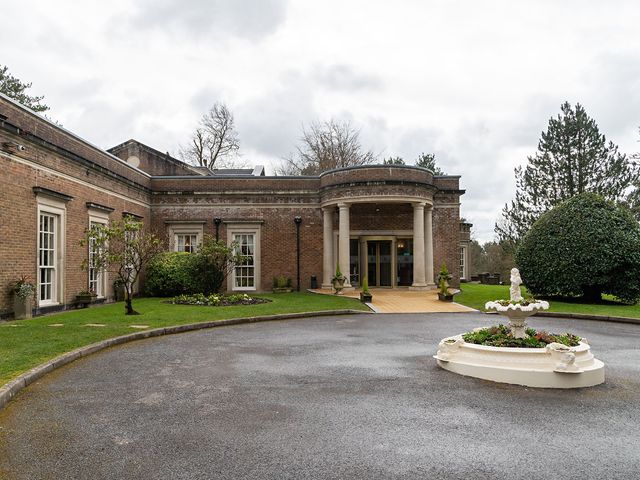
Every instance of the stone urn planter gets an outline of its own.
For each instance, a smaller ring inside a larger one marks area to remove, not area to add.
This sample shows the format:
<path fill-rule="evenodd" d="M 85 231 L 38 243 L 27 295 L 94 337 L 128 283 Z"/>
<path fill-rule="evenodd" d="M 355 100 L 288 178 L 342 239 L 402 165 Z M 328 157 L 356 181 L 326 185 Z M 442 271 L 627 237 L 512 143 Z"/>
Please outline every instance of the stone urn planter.
<path fill-rule="evenodd" d="M 28 319 L 32 318 L 33 300 L 36 290 L 34 284 L 28 281 L 26 277 L 24 276 L 14 284 L 12 290 L 13 296 L 14 318 L 18 320 L 21 319 Z"/>
<path fill-rule="evenodd" d="M 14 316 L 15 320 L 28 319 L 32 318 L 33 304 L 33 298 L 31 295 L 25 298 L 22 298 L 17 295 L 14 295 L 14 300 L 13 304 L 14 310 Z"/>
<path fill-rule="evenodd" d="M 344 277 L 335 277 L 333 280 L 333 287 L 335 291 L 335 294 L 340 295 L 342 294 L 342 292 L 346 278 Z"/>
<path fill-rule="evenodd" d="M 87 306 L 95 301 L 97 297 L 97 294 L 93 292 L 80 292 L 80 293 L 76 295 L 76 302 L 79 306 L 83 307 L 87 307 Z"/>

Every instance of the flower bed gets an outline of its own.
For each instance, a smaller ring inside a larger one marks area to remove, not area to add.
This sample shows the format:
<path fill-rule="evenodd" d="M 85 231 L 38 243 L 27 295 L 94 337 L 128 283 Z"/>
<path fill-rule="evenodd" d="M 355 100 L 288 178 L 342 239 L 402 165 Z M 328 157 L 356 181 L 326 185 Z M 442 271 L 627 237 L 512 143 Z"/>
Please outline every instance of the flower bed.
<path fill-rule="evenodd" d="M 168 303 L 174 304 L 187 305 L 212 306 L 250 305 L 266 303 L 272 301 L 267 299 L 252 297 L 246 294 L 235 294 L 231 295 L 213 294 L 210 295 L 198 294 L 192 295 L 180 295 L 172 298 Z"/>
<path fill-rule="evenodd" d="M 500 325 L 478 329 L 461 335 L 465 342 L 481 345 L 499 347 L 543 348 L 552 343 L 559 343 L 568 346 L 579 346 L 581 338 L 571 333 L 558 334 L 554 334 L 544 331 L 537 331 L 531 327 L 526 330 L 528 338 L 514 338 L 511 334 L 509 327 L 501 324 Z"/>

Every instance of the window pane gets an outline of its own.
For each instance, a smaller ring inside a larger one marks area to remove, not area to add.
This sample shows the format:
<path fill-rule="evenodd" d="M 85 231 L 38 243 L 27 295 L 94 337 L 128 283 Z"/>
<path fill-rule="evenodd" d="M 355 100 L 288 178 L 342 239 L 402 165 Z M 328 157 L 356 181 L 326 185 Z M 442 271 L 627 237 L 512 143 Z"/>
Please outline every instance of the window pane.
<path fill-rule="evenodd" d="M 56 233 L 55 229 L 56 223 L 56 216 L 50 214 L 42 213 L 39 217 L 39 228 L 38 237 L 39 241 L 38 262 L 39 273 L 38 278 L 40 284 L 38 290 L 40 300 L 53 300 L 54 283 L 56 278 L 55 272 L 56 244 Z"/>
<path fill-rule="evenodd" d="M 255 263 L 255 235 L 242 233 L 243 234 L 234 234 L 232 238 L 235 243 L 237 243 L 236 252 L 244 257 L 243 261 L 234 268 L 234 286 L 238 288 L 251 288 L 255 287 L 255 271 L 254 267 Z"/>

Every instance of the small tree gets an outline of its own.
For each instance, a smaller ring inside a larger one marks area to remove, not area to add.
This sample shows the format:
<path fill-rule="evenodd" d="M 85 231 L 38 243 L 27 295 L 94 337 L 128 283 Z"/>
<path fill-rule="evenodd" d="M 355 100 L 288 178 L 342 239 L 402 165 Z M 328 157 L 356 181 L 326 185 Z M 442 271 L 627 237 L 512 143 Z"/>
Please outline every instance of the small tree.
<path fill-rule="evenodd" d="M 405 162 L 401 157 L 397 156 L 395 157 L 391 157 L 383 159 L 383 165 L 405 165 Z"/>
<path fill-rule="evenodd" d="M 589 302 L 599 301 L 603 293 L 611 294 L 628 303 L 635 303 L 640 297 L 640 227 L 627 208 L 621 207 L 593 193 L 584 193 L 564 202 L 540 217 L 523 239 L 516 252 L 516 263 L 520 270 L 522 279 L 528 290 L 535 295 L 580 297 Z"/>
<path fill-rule="evenodd" d="M 240 265 L 245 261 L 246 257 L 242 255 L 235 243 L 230 246 L 221 241 L 217 241 L 209 235 L 205 235 L 203 241 L 202 245 L 195 254 L 196 255 L 195 268 L 203 293 L 207 295 L 221 291 L 227 277 L 232 272 L 236 265 Z"/>
<path fill-rule="evenodd" d="M 125 314 L 130 315 L 138 314 L 132 306 L 133 287 L 144 267 L 157 255 L 162 251 L 162 242 L 155 234 L 143 230 L 143 224 L 130 217 L 126 217 L 119 221 L 113 222 L 109 225 L 94 224 L 85 233 L 85 237 L 81 240 L 80 245 L 93 244 L 94 254 L 90 265 L 88 260 L 83 261 L 82 269 L 94 268 L 99 271 L 114 271 L 116 275 L 116 280 L 121 282 L 125 290 Z"/>
<path fill-rule="evenodd" d="M 430 170 L 435 175 L 445 175 L 445 172 L 440 169 L 436 164 L 435 159 L 435 154 L 429 154 L 421 153 L 416 161 L 416 166 Z"/>
<path fill-rule="evenodd" d="M 438 286 L 439 284 L 439 290 L 442 295 L 448 295 L 449 293 L 448 288 L 449 290 L 449 281 L 452 277 L 447 268 L 446 263 L 443 263 L 440 270 L 439 275 Z"/>

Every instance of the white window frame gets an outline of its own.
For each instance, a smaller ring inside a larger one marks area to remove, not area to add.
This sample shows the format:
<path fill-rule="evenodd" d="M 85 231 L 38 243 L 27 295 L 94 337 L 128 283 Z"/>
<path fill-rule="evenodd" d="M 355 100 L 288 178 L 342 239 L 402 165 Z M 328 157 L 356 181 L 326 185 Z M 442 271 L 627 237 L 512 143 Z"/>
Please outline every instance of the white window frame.
<path fill-rule="evenodd" d="M 461 280 L 467 280 L 467 246 L 461 245 L 459 248 L 459 274 Z"/>
<path fill-rule="evenodd" d="M 175 233 L 175 247 L 176 251 L 181 252 L 185 252 L 194 253 L 198 249 L 201 244 L 199 240 L 200 235 L 196 232 Z M 187 237 L 190 240 L 188 245 L 186 241 Z M 183 238 L 182 242 L 180 241 L 182 236 Z M 189 248 L 187 251 L 187 245 Z"/>
<path fill-rule="evenodd" d="M 253 235 L 254 243 L 254 251 L 253 255 L 254 261 L 254 285 L 251 287 L 236 287 L 236 269 L 242 266 L 235 266 L 228 277 L 227 284 L 228 291 L 260 291 L 261 287 L 261 229 L 260 224 L 227 224 L 227 240 L 229 246 L 233 243 L 236 235 Z"/>
<path fill-rule="evenodd" d="M 97 272 L 97 277 L 96 281 L 97 287 L 95 291 L 98 299 L 107 298 L 109 293 L 108 284 L 108 271 L 104 269 L 101 271 Z M 109 218 L 108 213 L 97 211 L 91 211 L 89 215 L 89 229 L 95 224 L 107 226 L 109 222 Z M 91 290 L 91 281 L 92 269 L 90 264 L 91 248 L 91 242 L 88 242 L 87 258 L 88 262 L 87 274 L 88 276 L 87 281 L 88 289 Z"/>
<path fill-rule="evenodd" d="M 204 229 L 203 226 L 204 222 L 200 222 L 198 223 L 169 223 L 169 229 L 170 247 L 171 251 L 179 252 L 179 248 L 178 237 L 181 235 L 196 235 L 196 249 L 202 246 Z"/>
<path fill-rule="evenodd" d="M 64 303 L 64 286 L 66 231 L 66 207 L 65 203 L 43 195 L 37 195 L 37 202 L 36 229 L 37 242 L 36 257 L 37 273 L 36 285 L 37 293 L 36 298 L 39 307 L 56 306 Z M 54 226 L 54 268 L 51 285 L 51 298 L 42 300 L 41 297 L 41 289 L 40 272 L 41 268 L 40 261 L 41 237 L 40 232 L 40 219 L 42 215 L 49 215 L 55 217 Z"/>

